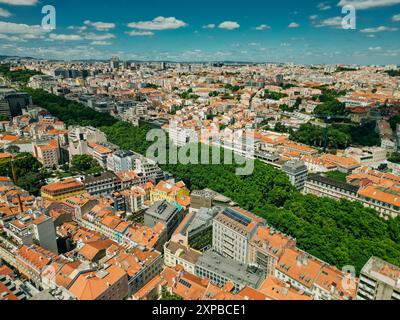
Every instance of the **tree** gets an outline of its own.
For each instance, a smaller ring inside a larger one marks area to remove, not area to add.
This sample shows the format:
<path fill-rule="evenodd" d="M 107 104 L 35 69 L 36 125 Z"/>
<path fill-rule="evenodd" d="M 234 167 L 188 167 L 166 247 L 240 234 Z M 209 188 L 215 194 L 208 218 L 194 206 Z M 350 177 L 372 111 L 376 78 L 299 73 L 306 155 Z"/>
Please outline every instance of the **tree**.
<path fill-rule="evenodd" d="M 235 201 L 239 206 L 256 214 L 266 219 L 268 224 L 279 230 L 296 238 L 300 248 L 321 259 L 340 268 L 346 265 L 354 265 L 358 273 L 371 256 L 376 256 L 394 264 L 400 265 L 399 221 L 386 221 L 380 218 L 376 211 L 365 207 L 359 202 L 341 201 L 309 195 L 305 196 L 297 192 L 292 186 L 284 173 L 256 160 L 253 175 L 242 177 L 236 175 L 234 164 L 206 165 L 193 165 L 171 164 L 161 165 L 162 169 L 169 172 L 178 180 L 183 180 L 191 190 L 209 188 L 221 193 Z M 148 125 L 137 127 L 127 122 L 115 121 L 108 123 L 97 121 L 102 124 L 96 126 L 106 133 L 109 141 L 125 149 L 145 154 L 149 144 L 146 140 L 146 134 L 151 129 Z M 323 140 L 323 128 L 310 125 L 305 125 L 299 129 L 306 136 L 296 135 L 297 140 L 306 140 L 321 145 Z M 63 120 L 67 119 L 71 122 L 81 122 L 78 112 L 67 113 L 69 103 L 65 103 L 56 107 L 52 107 Z M 331 145 L 347 143 L 350 136 L 342 129 L 332 128 L 329 136 L 335 135 L 339 137 Z M 44 104 L 36 97 L 35 104 L 43 107 L 52 99 L 44 96 L 45 100 Z M 340 137 L 337 131 L 344 135 L 345 141 L 340 141 Z M 221 151 L 221 160 L 225 152 Z M 202 145 L 202 149 L 210 147 Z"/>
<path fill-rule="evenodd" d="M 29 172 L 27 173 L 23 176 L 18 179 L 18 186 L 32 194 L 37 195 L 38 195 L 40 190 L 42 186 L 46 184 L 46 179 L 47 175 L 44 172 L 40 171 L 38 172 Z"/>
<path fill-rule="evenodd" d="M 84 154 L 86 155 L 79 155 L 73 156 L 71 163 L 73 170 L 75 170 L 81 173 L 88 174 L 92 174 L 99 173 L 103 171 L 103 169 L 94 158 L 89 155 Z"/>
<path fill-rule="evenodd" d="M 395 163 L 400 164 L 400 153 L 396 152 L 392 153 L 388 159 L 388 161 Z"/>
<path fill-rule="evenodd" d="M 162 293 L 161 300 L 169 300 L 176 301 L 183 300 L 183 298 L 176 294 L 172 293 L 172 294 L 168 291 L 167 287 L 163 286 L 162 289 Z"/>
<path fill-rule="evenodd" d="M 12 160 L 8 159 L 4 159 L 0 160 L 0 176 L 7 176 L 14 180 L 14 177 L 12 167 L 14 167 L 15 174 L 17 179 L 16 184 L 23 189 L 35 195 L 38 195 L 41 187 L 46 184 L 45 180 L 48 176 L 47 171 L 42 168 L 42 164 L 35 158 L 29 153 L 20 153 Z"/>
<path fill-rule="evenodd" d="M 394 116 L 390 118 L 389 122 L 393 131 L 395 131 L 397 128 L 397 124 L 400 124 L 400 116 L 398 115 L 396 116 Z"/>
<path fill-rule="evenodd" d="M 288 95 L 284 93 L 277 92 L 266 89 L 264 92 L 263 100 L 264 99 L 266 99 L 279 100 L 283 98 L 288 97 Z"/>
<path fill-rule="evenodd" d="M 9 116 L 1 114 L 0 117 L 0 121 L 10 121 L 10 120 Z"/>
<path fill-rule="evenodd" d="M 152 83 L 146 83 L 144 86 L 144 88 L 149 88 L 156 89 L 160 88 L 160 86 Z"/>
<path fill-rule="evenodd" d="M 335 99 L 333 100 L 329 100 L 323 103 L 315 108 L 314 112 L 316 115 L 331 116 L 344 116 L 349 114 L 349 112 L 346 108 L 345 104 Z"/>
<path fill-rule="evenodd" d="M 283 124 L 280 122 L 278 122 L 275 124 L 274 131 L 281 133 L 287 133 L 288 131 L 287 127 Z"/>
<path fill-rule="evenodd" d="M 399 77 L 400 75 L 400 70 L 387 70 L 389 71 L 385 71 L 389 76 L 394 77 Z"/>
<path fill-rule="evenodd" d="M 341 182 L 346 182 L 347 180 L 346 181 L 347 174 L 339 171 L 331 171 L 326 173 L 326 176 L 334 180 Z"/>

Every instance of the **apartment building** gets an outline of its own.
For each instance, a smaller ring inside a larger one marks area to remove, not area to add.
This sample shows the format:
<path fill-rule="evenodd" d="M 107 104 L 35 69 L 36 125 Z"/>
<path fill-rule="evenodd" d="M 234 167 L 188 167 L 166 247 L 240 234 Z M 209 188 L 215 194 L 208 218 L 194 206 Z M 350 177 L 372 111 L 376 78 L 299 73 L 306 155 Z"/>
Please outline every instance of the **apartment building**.
<path fill-rule="evenodd" d="M 52 218 L 48 216 L 35 213 L 33 214 L 28 214 L 20 218 L 9 223 L 4 227 L 4 231 L 10 236 L 18 243 L 21 245 L 31 245 L 36 241 L 41 247 L 58 255 L 58 251 L 56 239 L 56 235 L 54 223 Z"/>
<path fill-rule="evenodd" d="M 69 148 L 69 152 L 71 159 L 75 155 L 89 154 L 88 144 L 106 143 L 107 141 L 106 135 L 99 130 L 93 127 L 73 127 L 69 129 L 68 134 Z"/>
<path fill-rule="evenodd" d="M 122 300 L 126 298 L 128 294 L 128 276 L 124 270 L 116 265 L 112 265 L 98 271 L 93 271 L 81 274 L 69 289 L 70 293 L 78 300 Z"/>
<path fill-rule="evenodd" d="M 84 185 L 86 191 L 91 195 L 96 195 L 103 196 L 112 194 L 116 189 L 116 183 L 117 179 L 116 175 L 112 172 L 103 172 L 103 173 L 92 175 L 86 176 L 82 182 Z"/>
<path fill-rule="evenodd" d="M 169 126 L 168 125 L 168 130 L 169 138 L 175 146 L 180 147 L 187 145 L 189 143 L 196 143 L 198 139 L 197 134 L 193 129 L 183 127 L 179 125 L 175 122 L 171 122 Z"/>
<path fill-rule="evenodd" d="M 351 278 L 346 274 L 307 253 L 296 248 L 287 248 L 280 258 L 275 270 L 275 277 L 284 282 L 290 284 L 290 286 L 305 293 L 306 294 L 312 296 L 317 300 L 354 300 L 356 295 L 357 282 L 355 278 Z"/>
<path fill-rule="evenodd" d="M 130 170 L 126 171 L 114 172 L 115 176 L 117 177 L 116 184 L 116 190 L 126 190 L 133 187 L 143 185 L 148 181 L 146 176 L 138 174 L 139 173 L 133 170 Z"/>
<path fill-rule="evenodd" d="M 293 160 L 286 162 L 284 166 L 282 168 L 283 172 L 289 177 L 289 180 L 294 187 L 299 191 L 303 190 L 304 187 L 308 176 L 308 171 L 307 167 L 304 163 L 303 161 Z"/>
<path fill-rule="evenodd" d="M 264 270 L 267 275 L 274 275 L 276 264 L 287 248 L 296 248 L 296 240 L 286 235 L 285 235 L 269 226 L 260 226 L 250 240 L 249 247 L 249 264 L 254 265 L 263 270 Z"/>
<path fill-rule="evenodd" d="M 251 238 L 254 234 L 258 227 L 265 224 L 265 220 L 258 217 L 251 213 L 239 208 L 225 208 L 218 214 L 216 216 L 213 221 L 213 247 L 215 251 L 226 257 L 243 264 L 247 264 L 249 259 L 249 243 Z"/>
<path fill-rule="evenodd" d="M 351 157 L 332 155 L 334 154 L 324 154 L 319 157 L 320 161 L 321 160 L 325 162 L 325 163 L 334 164 L 336 167 L 338 171 L 345 173 L 349 173 L 360 166 L 360 161 Z"/>
<path fill-rule="evenodd" d="M 70 178 L 65 180 L 46 185 L 41 188 L 41 196 L 48 199 L 55 201 L 62 200 L 70 197 L 82 195 L 85 191 L 85 187 L 83 183 L 73 178 Z"/>
<path fill-rule="evenodd" d="M 344 156 L 352 158 L 359 162 L 361 166 L 376 166 L 387 160 L 387 156 L 388 154 L 386 148 L 376 147 L 370 147 L 358 148 L 350 147 L 344 151 Z"/>
<path fill-rule="evenodd" d="M 186 272 L 191 274 L 195 274 L 195 267 L 199 257 L 203 254 L 202 253 L 187 246 L 178 243 L 173 241 L 170 241 L 164 244 L 164 264 L 169 267 L 175 268 L 178 265 L 182 266 Z"/>
<path fill-rule="evenodd" d="M 150 200 L 152 204 L 158 201 L 165 200 L 171 203 L 176 203 L 180 204 L 184 202 L 190 202 L 190 191 L 186 187 L 185 183 L 182 181 L 174 184 L 166 181 L 160 181 L 153 189 L 150 193 Z"/>
<path fill-rule="evenodd" d="M 372 182 L 367 179 L 360 186 L 334 180 L 321 175 L 315 175 L 310 175 L 307 181 L 303 193 L 306 194 L 312 194 L 321 197 L 328 197 L 336 200 L 345 199 L 352 201 L 359 201 L 366 207 L 371 208 L 377 211 L 381 218 L 388 219 L 397 217 L 400 213 L 400 189 L 394 185 L 390 186 L 383 184 L 374 185 Z"/>
<path fill-rule="evenodd" d="M 387 219 L 396 218 L 400 213 L 400 188 L 395 186 L 373 185 L 370 184 L 365 186 L 360 187 L 358 192 L 359 200 L 363 202 L 364 206 L 371 208 L 377 211 L 382 218 Z"/>
<path fill-rule="evenodd" d="M 145 251 L 137 248 L 127 253 L 121 252 L 105 262 L 105 265 L 116 265 L 124 270 L 128 277 L 128 294 L 131 295 L 137 292 L 157 275 L 161 273 L 163 265 L 163 259 L 161 253 L 157 251 Z"/>
<path fill-rule="evenodd" d="M 345 199 L 352 201 L 358 200 L 358 196 L 357 193 L 359 188 L 353 185 L 331 179 L 323 175 L 312 174 L 307 179 L 303 193 L 306 194 L 312 194 L 321 197 L 328 197 L 336 200 Z"/>
<path fill-rule="evenodd" d="M 371 257 L 364 267 L 362 268 L 357 292 L 357 300 L 400 300 L 400 268 L 376 257 Z"/>
<path fill-rule="evenodd" d="M 214 207 L 210 209 L 202 208 L 196 211 L 189 212 L 185 217 L 176 230 L 172 236 L 171 240 L 186 246 L 195 246 L 201 249 L 206 247 L 210 245 L 209 241 L 212 237 L 212 233 L 213 219 L 215 215 L 219 213 L 221 209 L 220 207 Z"/>
<path fill-rule="evenodd" d="M 52 140 L 50 141 L 36 141 L 32 142 L 33 155 L 42 163 L 44 167 L 49 168 L 56 167 L 60 164 L 61 158 L 61 154 L 59 142 L 58 140 Z"/>
<path fill-rule="evenodd" d="M 167 236 L 169 239 L 182 220 L 183 216 L 183 212 L 181 211 L 175 206 L 171 204 L 164 200 L 160 201 L 154 203 L 151 207 L 146 210 L 144 214 L 144 224 L 152 229 L 156 224 L 160 223 L 165 226 L 166 226 L 167 230 Z"/>
<path fill-rule="evenodd" d="M 107 169 L 107 165 L 108 157 L 111 156 L 116 147 L 108 143 L 88 143 L 87 146 L 88 154 L 92 156 L 99 164 L 102 168 Z"/>
<path fill-rule="evenodd" d="M 127 171 L 131 170 L 133 169 L 135 165 L 135 161 L 136 157 L 134 153 L 130 151 L 119 150 L 108 156 L 107 161 L 107 169 L 114 172 Z"/>
<path fill-rule="evenodd" d="M 0 273 L 0 301 L 10 301 L 27 300 L 27 296 L 18 284 L 8 275 L 4 275 Z"/>
<path fill-rule="evenodd" d="M 60 260 L 59 256 L 36 245 L 34 244 L 28 246 L 22 246 L 19 248 L 15 257 L 15 266 L 19 272 L 25 276 L 35 284 L 38 289 L 42 286 L 42 272 L 44 272 L 47 266 L 56 261 Z"/>
<path fill-rule="evenodd" d="M 120 194 L 124 197 L 125 201 L 126 211 L 130 213 L 135 213 L 145 208 L 146 193 L 145 189 L 139 186 L 135 187 L 133 187 L 130 189 L 122 191 L 121 192 Z"/>

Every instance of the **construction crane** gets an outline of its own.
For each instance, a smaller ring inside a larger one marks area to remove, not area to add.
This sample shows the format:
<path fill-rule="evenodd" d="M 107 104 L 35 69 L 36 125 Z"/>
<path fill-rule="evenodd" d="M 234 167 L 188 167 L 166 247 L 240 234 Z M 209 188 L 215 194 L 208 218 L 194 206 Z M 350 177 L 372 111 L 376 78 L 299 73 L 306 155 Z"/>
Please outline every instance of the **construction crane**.
<path fill-rule="evenodd" d="M 325 124 L 324 131 L 323 150 L 325 153 L 328 147 L 328 131 L 330 122 L 334 120 L 342 120 L 349 119 L 349 117 L 348 116 L 344 116 L 334 115 L 333 116 L 323 115 L 318 114 L 313 116 L 318 119 L 322 119 L 323 120 Z"/>

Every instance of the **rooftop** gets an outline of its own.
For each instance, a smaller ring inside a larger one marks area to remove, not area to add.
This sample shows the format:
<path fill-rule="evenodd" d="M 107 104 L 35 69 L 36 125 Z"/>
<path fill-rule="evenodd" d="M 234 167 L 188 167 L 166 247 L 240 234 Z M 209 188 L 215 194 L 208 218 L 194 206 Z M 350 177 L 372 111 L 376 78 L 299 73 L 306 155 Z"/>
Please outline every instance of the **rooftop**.
<path fill-rule="evenodd" d="M 362 268 L 361 273 L 376 279 L 385 283 L 397 289 L 400 289 L 400 267 L 389 263 L 376 257 L 371 257 L 364 267 Z"/>
<path fill-rule="evenodd" d="M 264 278 L 264 274 L 258 270 L 254 271 L 250 269 L 247 265 L 239 263 L 234 260 L 225 257 L 219 254 L 214 251 L 206 251 L 197 261 L 196 267 L 199 266 L 225 277 L 233 282 L 249 286 L 253 288 L 258 288 Z"/>

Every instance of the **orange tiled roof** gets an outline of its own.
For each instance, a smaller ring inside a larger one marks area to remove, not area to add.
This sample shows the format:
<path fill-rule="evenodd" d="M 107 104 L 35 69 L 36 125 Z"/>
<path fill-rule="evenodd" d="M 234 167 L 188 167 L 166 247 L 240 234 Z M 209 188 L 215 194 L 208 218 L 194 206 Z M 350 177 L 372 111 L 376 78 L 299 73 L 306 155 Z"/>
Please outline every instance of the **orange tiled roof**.
<path fill-rule="evenodd" d="M 276 268 L 281 272 L 300 283 L 306 287 L 311 287 L 320 271 L 323 266 L 322 262 L 317 260 L 306 253 L 297 249 L 290 248 L 285 250 L 285 251 L 279 260 Z"/>
<path fill-rule="evenodd" d="M 110 285 L 114 285 L 124 277 L 126 277 L 126 274 L 123 269 L 115 265 L 113 265 L 105 270 L 106 275 L 101 278 L 97 276 L 95 272 L 88 272 L 80 275 L 74 283 L 69 290 L 78 300 L 97 300 L 108 290 Z"/>

